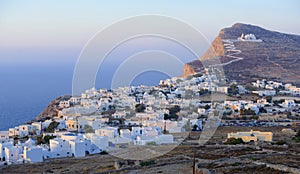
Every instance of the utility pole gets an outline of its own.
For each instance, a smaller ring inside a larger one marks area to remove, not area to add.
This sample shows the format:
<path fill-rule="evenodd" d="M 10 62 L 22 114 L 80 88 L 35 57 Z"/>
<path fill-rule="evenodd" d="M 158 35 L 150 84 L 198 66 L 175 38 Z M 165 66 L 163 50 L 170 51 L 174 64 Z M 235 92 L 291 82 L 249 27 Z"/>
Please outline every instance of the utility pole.
<path fill-rule="evenodd" d="M 164 120 L 164 134 L 166 134 L 166 120 Z"/>
<path fill-rule="evenodd" d="M 195 151 L 194 149 L 193 156 L 193 174 L 197 173 L 196 172 L 196 169 L 195 164 L 196 166 L 195 157 Z"/>

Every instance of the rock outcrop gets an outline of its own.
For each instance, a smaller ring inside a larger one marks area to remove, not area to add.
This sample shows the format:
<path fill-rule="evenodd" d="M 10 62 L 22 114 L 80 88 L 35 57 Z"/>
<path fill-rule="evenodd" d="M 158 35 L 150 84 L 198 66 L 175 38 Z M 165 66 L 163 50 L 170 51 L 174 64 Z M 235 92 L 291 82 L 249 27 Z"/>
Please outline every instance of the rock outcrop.
<path fill-rule="evenodd" d="M 183 72 L 183 76 L 187 76 L 196 72 L 201 72 L 205 68 L 201 65 L 206 61 L 214 59 L 219 59 L 218 64 L 221 65 L 227 78 L 230 80 L 234 80 L 246 83 L 255 80 L 255 78 L 264 78 L 278 80 L 285 82 L 289 82 L 300 85 L 300 36 L 271 31 L 264 29 L 260 27 L 247 24 L 237 23 L 230 27 L 222 29 L 205 54 L 195 61 L 187 63 L 184 67 Z M 255 35 L 257 39 L 261 40 L 260 42 L 242 41 L 237 39 L 243 34 L 251 34 Z M 233 50 L 229 43 L 231 41 L 234 46 L 234 57 L 233 54 Z"/>
<path fill-rule="evenodd" d="M 56 117 L 57 116 L 60 109 L 59 106 L 60 101 L 67 100 L 68 100 L 72 97 L 69 95 L 65 95 L 63 96 L 57 97 L 57 98 L 50 102 L 46 108 L 35 118 L 35 120 L 40 121 L 42 121 L 48 118 Z"/>

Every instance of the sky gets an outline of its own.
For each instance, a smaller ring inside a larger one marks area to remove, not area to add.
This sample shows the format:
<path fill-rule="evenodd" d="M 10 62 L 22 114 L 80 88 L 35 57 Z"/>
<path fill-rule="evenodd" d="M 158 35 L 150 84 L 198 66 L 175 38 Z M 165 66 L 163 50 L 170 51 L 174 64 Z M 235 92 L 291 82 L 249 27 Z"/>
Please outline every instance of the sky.
<path fill-rule="evenodd" d="M 60 63 L 69 63 L 74 65 L 81 51 L 87 42 L 98 32 L 110 25 L 125 18 L 138 15 L 149 14 L 164 15 L 173 17 L 189 24 L 201 31 L 209 41 L 212 41 L 220 29 L 231 25 L 237 22 L 247 23 L 261 26 L 265 28 L 286 33 L 300 34 L 300 22 L 298 18 L 300 15 L 300 1 L 296 0 L 245 0 L 241 1 L 235 0 L 225 0 L 227 1 L 214 0 L 200 1 L 202 0 L 188 1 L 173 0 L 171 1 L 163 1 L 159 0 L 147 1 L 134 0 L 130 1 L 104 1 L 50 0 L 36 1 L 30 0 L 26 1 L 20 0 L 0 0 L 0 64 L 13 64 Z"/>

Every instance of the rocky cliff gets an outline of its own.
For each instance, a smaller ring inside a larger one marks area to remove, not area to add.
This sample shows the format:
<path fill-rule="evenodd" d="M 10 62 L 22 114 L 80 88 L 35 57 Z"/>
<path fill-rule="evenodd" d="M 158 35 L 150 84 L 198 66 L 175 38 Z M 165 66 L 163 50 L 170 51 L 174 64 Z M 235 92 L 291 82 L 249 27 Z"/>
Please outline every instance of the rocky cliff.
<path fill-rule="evenodd" d="M 48 106 L 35 118 L 35 120 L 40 121 L 42 121 L 48 118 L 56 117 L 57 116 L 60 109 L 59 106 L 60 101 L 68 100 L 72 97 L 69 95 L 66 95 L 58 97 L 57 98 L 50 102 Z"/>
<path fill-rule="evenodd" d="M 224 56 L 225 52 L 224 45 L 222 43 L 222 39 L 219 34 L 214 40 L 209 48 L 200 59 L 200 60 L 211 59 L 209 58 Z"/>
<path fill-rule="evenodd" d="M 193 73 L 202 71 L 204 69 L 203 65 L 207 61 L 214 59 L 219 59 L 219 64 L 224 70 L 226 77 L 230 80 L 235 80 L 243 82 L 249 82 L 256 78 L 263 78 L 280 80 L 284 82 L 291 82 L 295 84 L 300 84 L 300 40 L 300 36 L 271 31 L 257 26 L 247 24 L 237 23 L 230 27 L 222 29 L 205 54 L 195 61 L 187 63 L 184 67 L 183 72 L 183 76 L 187 76 Z M 252 34 L 256 36 L 257 40 L 243 41 L 237 39 L 243 34 Z"/>

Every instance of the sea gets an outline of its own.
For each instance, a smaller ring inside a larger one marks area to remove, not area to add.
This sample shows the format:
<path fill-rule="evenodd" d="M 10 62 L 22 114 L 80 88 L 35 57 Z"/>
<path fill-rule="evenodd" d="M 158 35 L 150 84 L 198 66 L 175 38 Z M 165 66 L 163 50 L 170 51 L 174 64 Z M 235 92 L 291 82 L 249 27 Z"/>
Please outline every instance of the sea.
<path fill-rule="evenodd" d="M 4 64 L 0 65 L 0 130 L 8 130 L 8 129 L 22 124 L 33 119 L 43 111 L 51 101 L 61 95 L 72 94 L 72 83 L 73 73 L 76 61 L 72 62 L 64 63 L 53 63 L 49 64 L 45 63 L 35 64 Z M 157 85 L 161 79 L 169 78 L 167 75 L 156 72 L 150 72 L 152 71 L 138 75 L 131 85 L 137 85 L 141 84 L 150 85 Z M 96 89 L 105 88 L 110 88 L 109 80 L 103 80 L 103 78 L 111 78 L 112 76 L 113 66 L 106 66 L 106 68 L 98 71 L 95 87 Z"/>

